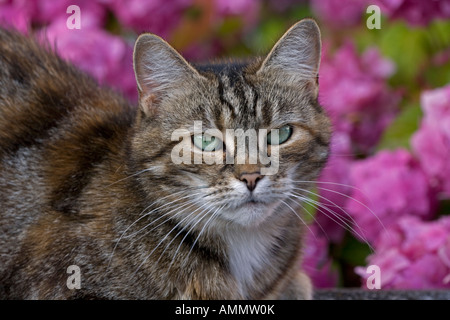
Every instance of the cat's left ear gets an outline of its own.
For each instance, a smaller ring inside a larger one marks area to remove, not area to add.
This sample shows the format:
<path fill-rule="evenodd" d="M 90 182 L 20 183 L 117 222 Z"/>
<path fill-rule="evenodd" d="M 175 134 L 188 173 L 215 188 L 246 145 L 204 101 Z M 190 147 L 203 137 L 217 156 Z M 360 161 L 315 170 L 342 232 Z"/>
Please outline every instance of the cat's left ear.
<path fill-rule="evenodd" d="M 321 39 L 319 27 L 313 19 L 304 19 L 292 26 L 279 40 L 274 46 L 263 62 L 257 73 L 263 75 L 267 73 L 277 72 L 284 81 L 311 80 L 316 84 L 319 70 L 321 50 Z"/>
<path fill-rule="evenodd" d="M 139 93 L 140 105 L 145 114 L 149 115 L 157 110 L 161 101 L 168 97 L 186 89 L 189 85 L 202 77 L 177 51 L 161 38 L 152 34 L 142 34 L 138 38 L 135 44 L 133 58 L 134 69 Z"/>

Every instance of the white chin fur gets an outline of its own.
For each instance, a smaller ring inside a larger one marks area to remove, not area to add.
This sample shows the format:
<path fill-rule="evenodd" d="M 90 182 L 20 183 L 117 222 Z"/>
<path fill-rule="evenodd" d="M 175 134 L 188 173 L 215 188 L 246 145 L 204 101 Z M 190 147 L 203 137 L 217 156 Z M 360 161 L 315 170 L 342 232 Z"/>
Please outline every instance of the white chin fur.
<path fill-rule="evenodd" d="M 273 213 L 275 208 L 279 205 L 279 201 L 275 199 L 271 203 L 268 196 L 270 193 L 270 182 L 266 179 L 262 179 L 253 192 L 253 198 L 255 202 L 249 202 L 251 195 L 244 183 L 237 181 L 232 185 L 235 193 L 239 194 L 241 199 L 236 199 L 231 202 L 227 208 L 222 210 L 220 214 L 223 219 L 244 226 L 256 226 L 264 221 Z"/>
<path fill-rule="evenodd" d="M 256 226 L 263 222 L 270 216 L 271 216 L 278 203 L 273 203 L 269 204 L 259 202 L 261 203 L 248 203 L 233 209 L 224 209 L 221 213 L 221 217 L 228 221 L 244 226 Z"/>

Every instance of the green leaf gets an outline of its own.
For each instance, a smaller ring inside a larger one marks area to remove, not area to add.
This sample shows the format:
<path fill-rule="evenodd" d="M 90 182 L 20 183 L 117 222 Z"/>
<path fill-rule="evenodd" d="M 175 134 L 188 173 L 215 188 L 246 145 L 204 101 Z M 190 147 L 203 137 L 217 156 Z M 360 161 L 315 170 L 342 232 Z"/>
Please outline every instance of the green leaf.
<path fill-rule="evenodd" d="M 278 39 L 282 36 L 285 31 L 285 25 L 281 19 L 277 18 L 273 18 L 262 23 L 259 28 L 256 29 L 254 34 L 253 32 L 248 39 L 249 46 L 251 47 L 253 52 L 258 53 L 267 53 L 272 47 Z"/>
<path fill-rule="evenodd" d="M 224 20 L 219 29 L 217 33 L 218 37 L 224 37 L 237 33 L 241 30 L 242 30 L 243 23 L 240 17 L 235 16 L 231 16 Z"/>
<path fill-rule="evenodd" d="M 317 208 L 316 203 L 320 200 L 318 195 L 317 193 L 317 189 L 311 190 L 312 194 L 311 192 L 308 197 L 311 201 L 304 201 L 302 204 L 303 207 L 305 212 L 304 212 L 303 216 L 306 224 L 310 224 L 314 223 L 315 219 L 315 216 L 317 212 Z"/>
<path fill-rule="evenodd" d="M 450 63 L 447 63 L 447 64 L 439 66 L 430 66 L 425 72 L 425 78 L 428 85 L 434 88 L 436 88 L 444 86 L 450 83 Z"/>
<path fill-rule="evenodd" d="M 419 127 L 422 116 L 422 111 L 418 102 L 410 105 L 406 106 L 392 123 L 385 131 L 377 147 L 378 150 L 385 149 L 410 148 L 410 139 L 413 134 Z"/>
<path fill-rule="evenodd" d="M 450 215 L 450 198 L 445 198 L 447 199 L 441 199 L 439 203 L 438 214 L 440 216 L 446 215 Z"/>
<path fill-rule="evenodd" d="M 428 50 L 427 31 L 423 29 L 416 29 L 406 26 L 405 23 L 397 23 L 388 28 L 381 33 L 380 46 L 381 53 L 385 56 L 393 60 L 397 66 L 397 70 L 391 79 L 391 84 L 395 86 L 406 85 L 410 88 L 416 88 L 418 85 L 416 81 L 418 75 L 423 67 L 426 63 L 428 58 Z"/>
<path fill-rule="evenodd" d="M 430 25 L 428 29 L 430 31 L 427 33 L 429 41 L 430 52 L 435 53 L 444 50 L 448 49 L 450 46 L 450 21 L 446 20 L 434 20 Z"/>
<path fill-rule="evenodd" d="M 371 249 L 367 243 L 363 243 L 359 241 L 353 237 L 347 237 L 345 243 L 341 249 L 340 254 L 340 260 L 344 262 L 353 266 L 362 266 L 366 264 L 366 259 L 368 255 L 372 253 Z"/>

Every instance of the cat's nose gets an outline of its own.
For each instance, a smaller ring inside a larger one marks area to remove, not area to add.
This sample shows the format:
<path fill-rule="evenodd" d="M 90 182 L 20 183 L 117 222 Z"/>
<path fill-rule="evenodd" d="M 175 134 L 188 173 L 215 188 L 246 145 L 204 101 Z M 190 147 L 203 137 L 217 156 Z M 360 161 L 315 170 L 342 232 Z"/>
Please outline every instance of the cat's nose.
<path fill-rule="evenodd" d="M 252 173 L 244 173 L 240 175 L 239 179 L 245 183 L 246 183 L 247 187 L 250 191 L 253 191 L 256 187 L 257 182 L 263 178 L 263 177 L 259 172 L 256 172 Z"/>

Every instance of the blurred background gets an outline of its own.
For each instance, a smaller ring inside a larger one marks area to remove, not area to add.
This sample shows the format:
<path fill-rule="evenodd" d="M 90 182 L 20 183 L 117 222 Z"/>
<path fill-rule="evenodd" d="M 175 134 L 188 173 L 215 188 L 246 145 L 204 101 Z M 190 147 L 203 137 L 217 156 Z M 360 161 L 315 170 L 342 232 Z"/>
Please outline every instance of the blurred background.
<path fill-rule="evenodd" d="M 302 18 L 311 17 L 317 21 L 322 31 L 323 50 L 319 78 L 319 100 L 330 116 L 334 127 L 331 158 L 309 200 L 304 203 L 309 224 L 303 266 L 317 287 L 367 287 L 367 265 L 377 265 L 381 270 L 381 289 L 417 289 L 450 288 L 450 0 L 267 0 L 263 1 L 251 0 L 60 0 L 0 0 L 0 25 L 16 28 L 51 44 L 60 55 L 91 75 L 101 83 L 115 88 L 133 103 L 138 100 L 132 65 L 132 49 L 139 32 L 152 32 L 164 38 L 190 61 L 197 62 L 222 58 L 264 55 L 291 25 Z M 71 4 L 80 7 L 80 30 L 67 27 L 74 11 L 66 10 Z M 369 5 L 377 5 L 380 15 L 378 20 L 377 10 L 366 12 Z"/>

